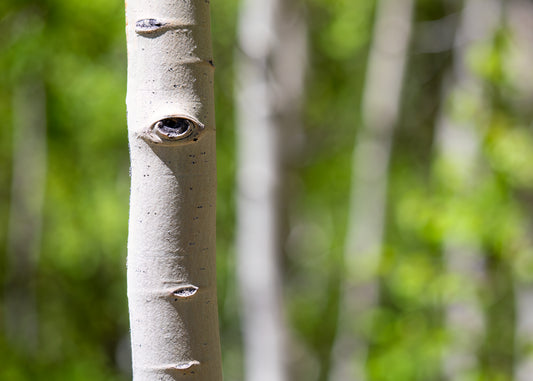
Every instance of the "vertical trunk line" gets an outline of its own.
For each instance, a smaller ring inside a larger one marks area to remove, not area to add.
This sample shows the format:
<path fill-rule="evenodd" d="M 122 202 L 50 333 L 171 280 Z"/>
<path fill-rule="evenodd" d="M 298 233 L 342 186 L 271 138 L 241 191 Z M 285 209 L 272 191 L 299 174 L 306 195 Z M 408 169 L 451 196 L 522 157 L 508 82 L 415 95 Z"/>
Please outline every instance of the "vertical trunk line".
<path fill-rule="evenodd" d="M 379 285 L 376 277 L 381 254 L 384 231 L 389 164 L 392 138 L 395 126 L 398 120 L 405 69 L 409 47 L 413 9 L 413 0 L 380 0 L 377 6 L 373 40 L 367 66 L 367 77 L 363 93 L 362 110 L 363 123 L 357 133 L 353 159 L 349 217 L 345 243 L 345 266 L 347 270 L 345 282 L 343 286 L 339 318 L 339 328 L 333 351 L 331 380 L 338 381 L 353 379 L 360 381 L 366 379 L 364 368 L 367 356 L 368 342 L 358 325 L 361 315 L 369 313 L 376 305 L 379 292 Z"/>
<path fill-rule="evenodd" d="M 283 170 L 289 157 L 286 151 L 296 134 L 295 127 L 303 83 L 303 74 L 305 67 L 305 31 L 302 26 L 297 6 L 280 0 L 245 0 L 242 6 L 239 21 L 239 50 L 236 57 L 238 78 L 237 82 L 238 154 L 238 188 L 237 273 L 243 309 L 243 333 L 245 357 L 245 379 L 249 381 L 284 381 L 288 379 L 287 360 L 287 332 L 283 304 L 281 268 L 280 264 L 282 235 L 280 224 L 285 208 L 282 195 Z"/>
<path fill-rule="evenodd" d="M 454 190 L 458 196 L 465 195 L 472 183 L 476 181 L 477 164 L 480 158 L 480 147 L 483 137 L 478 134 L 479 128 L 471 121 L 453 119 L 448 109 L 458 94 L 465 93 L 483 103 L 483 86 L 468 67 L 467 54 L 473 43 L 486 42 L 492 37 L 500 19 L 501 5 L 498 0 L 465 0 L 460 21 L 456 34 L 454 45 L 453 67 L 443 93 L 442 109 L 437 125 L 436 144 L 437 164 L 443 165 L 457 176 L 463 186 Z M 478 366 L 477 351 L 480 345 L 485 324 L 481 303 L 476 294 L 485 276 L 483 242 L 458 243 L 455 236 L 444 235 L 443 244 L 444 263 L 448 273 L 464 282 L 473 283 L 472 294 L 467 295 L 468 288 L 462 289 L 460 294 L 446 306 L 446 327 L 449 337 L 449 343 L 443 356 L 443 368 L 445 379 L 450 380 L 462 379 L 475 370 Z M 491 116 L 487 116 L 483 121 L 488 121 Z"/>
<path fill-rule="evenodd" d="M 143 0 L 129 0 L 127 8 L 128 78 L 128 124 L 131 161 L 131 186 L 128 249 L 128 294 L 131 330 L 133 373 L 134 380 L 177 380 L 222 381 L 216 290 L 215 242 L 216 165 L 213 87 L 213 63 L 210 34 L 209 2 L 197 0 L 154 2 Z"/>
<path fill-rule="evenodd" d="M 487 275 L 483 290 L 484 290 L 486 298 L 485 310 L 486 332 L 483 345 L 479 351 L 481 374 L 482 379 L 492 380 L 496 379 L 509 380 L 513 379 L 515 368 L 515 331 L 517 306 L 512 269 L 505 256 L 499 249 L 488 247 L 486 269 Z"/>
<path fill-rule="evenodd" d="M 6 309 L 6 334 L 18 346 L 29 352 L 34 352 L 38 343 L 38 325 L 35 283 L 35 275 L 41 247 L 42 225 L 47 166 L 46 101 L 44 86 L 40 80 L 23 83 L 15 91 L 13 102 L 14 121 L 13 126 L 13 169 L 8 238 L 7 239 L 7 264 L 5 305 Z"/>
<path fill-rule="evenodd" d="M 521 0 L 512 0 L 505 3 L 506 23 L 512 34 L 512 39 L 514 47 L 512 56 L 507 58 L 513 62 L 517 75 L 515 85 L 524 103 L 530 105 L 533 94 L 533 86 L 532 73 L 529 69 L 533 60 L 533 51 L 531 42 L 533 41 L 533 31 L 530 26 L 533 22 L 533 2 Z M 518 276 L 514 279 L 517 311 L 517 318 L 515 334 L 516 358 L 514 377 L 515 381 L 529 381 L 533 372 L 533 329 L 533 286 L 530 281 Z M 533 215 L 531 208 L 528 208 L 529 214 Z"/>

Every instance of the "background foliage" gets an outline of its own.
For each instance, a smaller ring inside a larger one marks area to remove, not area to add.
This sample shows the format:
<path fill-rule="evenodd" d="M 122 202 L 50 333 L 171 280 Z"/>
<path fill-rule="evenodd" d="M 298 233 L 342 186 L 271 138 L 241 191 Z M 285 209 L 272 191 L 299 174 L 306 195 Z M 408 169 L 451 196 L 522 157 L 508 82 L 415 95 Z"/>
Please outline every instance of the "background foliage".
<path fill-rule="evenodd" d="M 127 380 L 130 376 L 125 268 L 129 185 L 125 100 L 126 86 L 126 52 L 123 3 L 105 0 L 3 0 L 0 4 L 0 172 L 0 320 L 0 380 Z M 532 100 L 533 92 L 529 57 L 509 24 L 503 21 L 493 39 L 469 51 L 469 63 L 486 93 L 483 103 L 467 94 L 455 94 L 448 106 L 455 118 L 475 119 L 483 137 L 481 144 L 482 158 L 474 174 L 465 180 L 434 158 L 435 121 L 441 108 L 443 79 L 451 65 L 453 50 L 423 51 L 421 24 L 458 16 L 462 2 L 449 0 L 418 0 L 401 114 L 393 144 L 385 250 L 380 268 L 381 302 L 368 321 L 371 343 L 368 367 L 372 380 L 441 380 L 440 360 L 447 338 L 441 314 L 448 298 L 459 294 L 480 296 L 489 321 L 486 336 L 479 351 L 480 365 L 472 379 L 512 380 L 513 364 L 533 348 L 533 339 L 516 336 L 516 290 L 529 287 L 533 279 L 531 233 L 533 166 Z M 328 360 L 335 336 L 343 266 L 342 257 L 348 209 L 351 157 L 361 116 L 359 112 L 375 6 L 372 0 L 307 0 L 306 5 L 310 47 L 303 117 L 305 127 L 303 149 L 291 165 L 292 181 L 284 185 L 291 201 L 288 209 L 284 262 L 286 305 L 290 323 L 294 380 L 326 379 Z M 13 161 L 14 99 L 17 88 L 33 80 L 45 84 L 48 157 L 40 253 L 31 287 L 35 290 L 38 329 L 32 349 L 8 333 L 5 322 L 8 266 L 7 254 Z M 215 57 L 219 181 L 217 227 L 219 302 L 225 379 L 242 380 L 242 354 L 234 269 L 235 186 L 233 68 L 238 0 L 211 1 Z M 480 242 L 487 270 L 480 288 L 443 270 L 443 241 L 450 236 L 457 242 Z"/>

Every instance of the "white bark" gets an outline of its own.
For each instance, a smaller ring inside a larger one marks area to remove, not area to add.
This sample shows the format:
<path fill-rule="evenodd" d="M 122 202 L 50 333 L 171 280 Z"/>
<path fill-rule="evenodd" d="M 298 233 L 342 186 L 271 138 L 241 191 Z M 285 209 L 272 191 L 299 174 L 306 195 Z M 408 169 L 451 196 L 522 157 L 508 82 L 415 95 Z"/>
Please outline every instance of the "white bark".
<path fill-rule="evenodd" d="M 455 37 L 453 69 L 443 97 L 443 109 L 437 125 L 436 138 L 436 147 L 439 160 L 459 179 L 462 185 L 457 191 L 457 197 L 462 197 L 476 180 L 476 166 L 480 158 L 480 146 L 482 139 L 478 132 L 480 127 L 475 124 L 487 119 L 466 120 L 451 116 L 446 106 L 452 106 L 458 95 L 462 94 L 475 99 L 480 106 L 483 104 L 483 90 L 482 85 L 469 68 L 467 62 L 467 54 L 472 44 L 489 41 L 499 23 L 500 9 L 500 0 L 466 0 Z M 443 367 L 445 377 L 449 380 L 463 380 L 477 368 L 477 353 L 485 326 L 481 305 L 476 295 L 476 289 L 482 281 L 484 276 L 483 256 L 480 250 L 481 242 L 462 242 L 449 233 L 443 240 L 444 263 L 448 273 L 471 286 L 461 289 L 460 293 L 446 308 L 446 326 L 450 342 L 445 352 Z"/>
<path fill-rule="evenodd" d="M 13 105 L 13 167 L 7 254 L 7 264 L 5 305 L 6 309 L 5 318 L 7 337 L 19 347 L 31 352 L 36 350 L 38 331 L 38 324 L 35 295 L 35 273 L 40 251 L 47 162 L 46 119 L 46 98 L 43 83 L 39 80 L 23 83 L 15 90 Z"/>
<path fill-rule="evenodd" d="M 127 9 L 128 71 L 128 94 L 127 99 L 132 181 L 128 249 L 128 291 L 132 344 L 133 376 L 135 380 L 182 380 L 214 381 L 222 380 L 217 310 L 215 255 L 215 199 L 216 195 L 215 130 L 213 91 L 213 69 L 210 36 L 209 2 L 202 0 L 130 0 Z"/>
<path fill-rule="evenodd" d="M 305 28 L 294 4 L 280 0 L 245 0 L 242 5 L 239 21 L 239 50 L 237 57 L 238 177 L 238 198 L 237 267 L 239 286 L 241 294 L 245 368 L 245 380 L 250 381 L 283 381 L 288 379 L 286 340 L 286 326 L 283 309 L 282 278 L 279 261 L 281 256 L 279 224 L 281 203 L 280 184 L 282 180 L 284 149 L 294 132 L 294 126 L 285 123 L 295 123 L 294 116 L 298 114 L 298 102 L 303 83 L 305 48 Z"/>
<path fill-rule="evenodd" d="M 363 123 L 357 134 L 352 167 L 352 181 L 348 227 L 345 245 L 346 279 L 343 289 L 338 333 L 333 352 L 332 371 L 331 379 L 335 381 L 356 380 L 361 381 L 365 379 L 364 367 L 367 354 L 367 343 L 357 327 L 358 316 L 369 312 L 376 304 L 378 293 L 376 274 L 380 258 L 384 231 L 388 174 L 391 144 L 394 128 L 397 123 L 401 99 L 401 94 L 410 39 L 413 8 L 413 0 L 380 0 L 378 4 L 374 29 L 374 35 L 369 57 L 366 82 L 363 94 L 362 113 Z"/>

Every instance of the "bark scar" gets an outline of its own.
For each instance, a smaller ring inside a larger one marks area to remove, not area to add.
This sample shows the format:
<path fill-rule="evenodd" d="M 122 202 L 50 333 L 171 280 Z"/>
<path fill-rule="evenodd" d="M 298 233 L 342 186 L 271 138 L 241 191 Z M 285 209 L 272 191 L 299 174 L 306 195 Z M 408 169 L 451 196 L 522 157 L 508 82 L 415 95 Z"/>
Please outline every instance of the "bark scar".
<path fill-rule="evenodd" d="M 172 291 L 172 295 L 181 298 L 187 298 L 192 296 L 197 293 L 198 289 L 200 289 L 196 286 L 192 285 L 183 285 Z"/>
<path fill-rule="evenodd" d="M 176 20 L 164 20 L 153 18 L 145 18 L 137 21 L 135 25 L 135 32 L 140 35 L 148 37 L 154 37 L 159 35 L 169 30 L 185 28 L 190 25 L 186 25 Z"/>
<path fill-rule="evenodd" d="M 173 365 L 173 368 L 180 370 L 185 370 L 197 365 L 200 365 L 200 362 L 195 360 L 191 360 L 193 361 L 184 362 Z"/>
<path fill-rule="evenodd" d="M 140 133 L 140 137 L 149 143 L 160 144 L 180 144 L 198 141 L 199 136 L 205 127 L 202 123 L 195 118 L 185 115 L 170 115 L 162 118 L 153 123 L 146 129 Z"/>
<path fill-rule="evenodd" d="M 151 369 L 158 371 L 163 371 L 167 373 L 171 372 L 188 370 L 195 367 L 200 365 L 201 363 L 199 361 L 195 360 L 189 360 L 191 361 L 186 361 L 174 364 L 167 364 L 160 366 L 154 367 Z"/>

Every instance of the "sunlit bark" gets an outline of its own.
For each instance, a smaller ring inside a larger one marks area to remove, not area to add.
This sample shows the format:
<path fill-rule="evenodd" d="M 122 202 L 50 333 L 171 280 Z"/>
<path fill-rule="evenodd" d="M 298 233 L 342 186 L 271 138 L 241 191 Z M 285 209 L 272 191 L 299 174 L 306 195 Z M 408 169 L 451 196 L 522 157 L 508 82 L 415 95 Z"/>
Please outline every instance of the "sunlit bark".
<path fill-rule="evenodd" d="M 214 381 L 222 380 L 217 310 L 215 257 L 215 199 L 216 195 L 215 130 L 213 91 L 213 66 L 210 37 L 209 1 L 199 0 L 171 1 L 129 0 L 127 7 L 128 74 L 127 104 L 131 163 L 131 190 L 128 250 L 128 289 L 133 359 L 133 377 L 137 380 L 182 380 Z"/>

